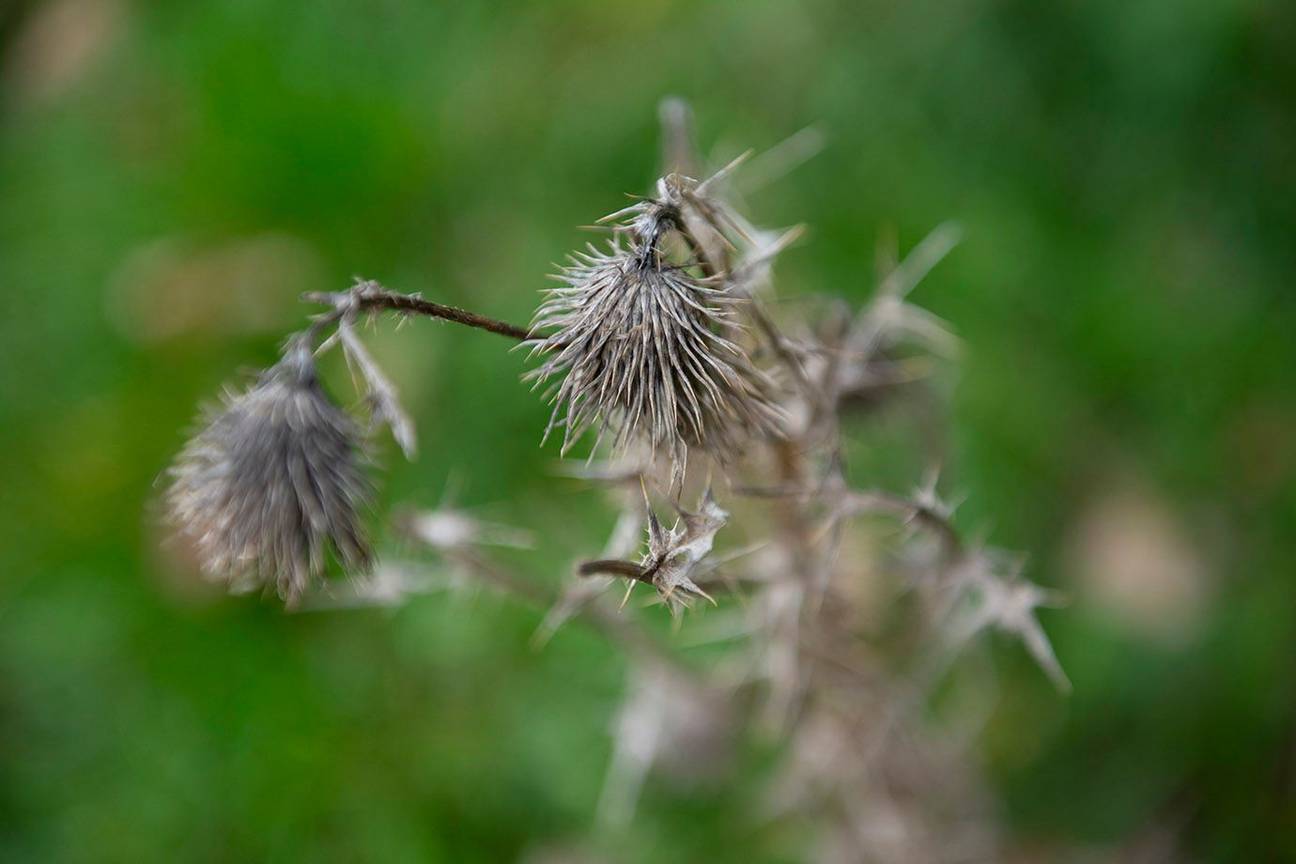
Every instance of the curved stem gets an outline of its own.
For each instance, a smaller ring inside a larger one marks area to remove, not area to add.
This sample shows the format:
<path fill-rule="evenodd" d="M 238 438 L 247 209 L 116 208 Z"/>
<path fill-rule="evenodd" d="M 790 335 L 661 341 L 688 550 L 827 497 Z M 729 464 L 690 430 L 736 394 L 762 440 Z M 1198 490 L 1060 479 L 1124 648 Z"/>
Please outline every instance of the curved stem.
<path fill-rule="evenodd" d="M 302 296 L 304 300 L 331 306 L 334 310 L 316 319 L 312 329 L 316 332 L 352 312 L 385 310 L 438 318 L 522 341 L 538 336 L 532 330 L 455 307 L 429 301 L 415 295 L 402 294 L 386 290 L 376 281 L 364 281 L 356 284 L 350 291 L 336 293 L 310 292 Z"/>
<path fill-rule="evenodd" d="M 581 562 L 578 568 L 578 573 L 583 576 L 600 575 L 614 575 L 623 576 L 652 585 L 651 572 L 633 562 L 619 559 L 601 559 Z"/>

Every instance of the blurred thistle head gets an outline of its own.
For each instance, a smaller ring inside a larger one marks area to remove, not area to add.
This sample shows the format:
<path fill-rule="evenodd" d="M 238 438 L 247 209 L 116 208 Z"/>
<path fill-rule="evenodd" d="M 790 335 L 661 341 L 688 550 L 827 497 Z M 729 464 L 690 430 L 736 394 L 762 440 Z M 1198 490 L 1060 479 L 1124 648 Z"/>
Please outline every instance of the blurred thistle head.
<path fill-rule="evenodd" d="M 227 391 L 222 404 L 204 411 L 202 428 L 188 442 L 169 471 L 173 481 L 166 497 L 171 518 L 179 530 L 194 544 L 206 573 L 238 591 L 272 586 L 290 607 L 296 603 L 312 578 L 322 575 L 330 545 L 349 571 L 363 569 L 370 559 L 359 512 L 369 498 L 369 487 L 362 469 L 362 442 L 353 418 L 330 401 L 318 381 L 309 340 L 298 336 L 290 342 L 281 361 L 263 373 L 253 387 L 240 394 Z"/>
<path fill-rule="evenodd" d="M 659 183 L 659 197 L 644 200 L 606 218 L 620 220 L 608 249 L 574 253 L 556 278 L 564 285 L 550 290 L 536 314 L 532 330 L 552 330 L 535 345 L 548 359 L 527 377 L 537 383 L 563 376 L 549 394 L 555 408 L 545 435 L 561 425 L 564 429 L 564 452 L 593 425 L 613 434 L 618 451 L 633 441 L 642 441 L 671 460 L 676 481 L 682 479 L 689 447 L 701 447 L 722 460 L 735 455 L 746 436 L 776 434 L 781 424 L 771 379 L 756 367 L 738 341 L 738 326 L 734 318 L 745 298 L 730 291 L 723 276 L 703 262 L 671 263 L 662 250 L 664 238 L 683 228 L 682 191 L 696 187 L 695 182 L 672 174 Z M 693 275 L 697 265 L 711 276 Z"/>

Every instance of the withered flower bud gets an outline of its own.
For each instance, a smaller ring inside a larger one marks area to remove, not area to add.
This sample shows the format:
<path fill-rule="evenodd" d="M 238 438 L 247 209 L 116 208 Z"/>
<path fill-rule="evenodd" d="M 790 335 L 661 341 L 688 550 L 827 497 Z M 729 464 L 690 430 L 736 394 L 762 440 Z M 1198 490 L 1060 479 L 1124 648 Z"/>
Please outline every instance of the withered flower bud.
<path fill-rule="evenodd" d="M 574 253 L 557 278 L 565 285 L 551 290 L 535 316 L 532 331 L 554 329 L 535 346 L 549 357 L 527 377 L 538 382 L 565 375 L 550 394 L 555 407 L 546 435 L 556 427 L 564 427 L 563 452 L 592 425 L 614 433 L 614 446 L 620 450 L 632 440 L 642 440 L 671 459 L 677 480 L 682 477 L 689 447 L 702 447 L 722 459 L 734 456 L 748 435 L 770 433 L 778 429 L 780 414 L 772 398 L 773 384 L 737 343 L 734 316 L 745 299 L 730 292 L 722 279 L 700 277 L 664 258 L 659 246 L 666 233 L 680 227 L 681 214 L 672 194 L 614 213 L 627 219 L 606 251 L 590 246 L 587 253 Z M 663 182 L 663 193 L 675 188 Z"/>
<path fill-rule="evenodd" d="M 288 605 L 294 605 L 311 579 L 322 574 L 330 544 L 349 571 L 364 569 L 370 559 L 359 512 L 369 498 L 369 486 L 362 469 L 362 445 L 359 431 L 351 416 L 330 401 L 318 381 L 309 343 L 299 336 L 290 343 L 281 361 L 263 373 L 255 385 L 242 394 L 227 391 L 222 404 L 203 412 L 204 426 L 187 444 L 170 470 L 173 481 L 166 497 L 172 521 L 195 546 L 205 572 L 237 591 L 272 586 Z"/>

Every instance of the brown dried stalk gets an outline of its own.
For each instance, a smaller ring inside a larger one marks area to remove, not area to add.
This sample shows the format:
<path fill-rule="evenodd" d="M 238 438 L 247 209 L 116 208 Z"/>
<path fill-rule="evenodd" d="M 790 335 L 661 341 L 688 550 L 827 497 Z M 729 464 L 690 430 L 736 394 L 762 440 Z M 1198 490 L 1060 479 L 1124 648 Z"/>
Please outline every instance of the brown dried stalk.
<path fill-rule="evenodd" d="M 504 336 L 520 341 L 525 341 L 536 337 L 531 329 L 518 326 L 463 309 L 426 300 L 417 295 L 396 293 L 385 289 L 376 281 L 364 280 L 356 283 L 350 291 L 336 293 L 310 292 L 303 295 L 303 300 L 333 307 L 331 311 L 315 318 L 311 329 L 317 333 L 343 319 L 345 315 L 371 311 L 391 311 L 437 318 Z"/>

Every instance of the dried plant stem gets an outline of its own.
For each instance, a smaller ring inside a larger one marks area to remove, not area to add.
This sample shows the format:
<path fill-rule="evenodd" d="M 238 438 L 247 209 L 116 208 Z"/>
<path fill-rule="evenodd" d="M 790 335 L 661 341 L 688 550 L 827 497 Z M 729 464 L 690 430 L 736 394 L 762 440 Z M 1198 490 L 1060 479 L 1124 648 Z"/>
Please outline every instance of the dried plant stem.
<path fill-rule="evenodd" d="M 621 645 L 631 656 L 653 660 L 667 668 L 683 669 L 681 664 L 663 645 L 634 619 L 617 613 L 595 601 L 580 608 L 580 616 L 612 642 Z M 495 587 L 516 598 L 524 600 L 542 610 L 547 610 L 553 606 L 555 599 L 550 593 L 534 582 L 519 577 L 479 555 L 461 551 L 454 554 L 454 559 L 475 573 L 482 581 Z"/>
<path fill-rule="evenodd" d="M 631 561 L 616 559 L 600 559 L 581 562 L 578 568 L 578 573 L 583 576 L 604 575 L 614 575 L 623 576 L 652 585 L 652 575 L 651 571 Z"/>
<path fill-rule="evenodd" d="M 968 552 L 963 540 L 947 516 L 929 503 L 877 490 L 868 490 L 849 494 L 846 502 L 851 511 L 861 513 L 874 512 L 890 514 L 903 520 L 917 523 L 939 538 L 946 566 L 952 566 L 960 562 Z"/>
<path fill-rule="evenodd" d="M 699 170 L 697 151 L 693 133 L 692 111 L 687 102 L 677 97 L 668 97 L 662 101 L 659 107 L 659 118 L 662 129 L 662 147 L 663 173 L 677 172 L 689 176 L 696 176 Z"/>
<path fill-rule="evenodd" d="M 508 337 L 522 342 L 535 336 L 532 330 L 485 316 L 463 309 L 426 300 L 416 295 L 401 294 L 384 289 L 377 282 L 364 281 L 356 284 L 350 291 L 337 293 L 311 292 L 303 295 L 303 300 L 332 306 L 334 310 L 316 319 L 313 328 L 316 332 L 348 315 L 366 311 L 389 311 L 433 317 Z"/>
<path fill-rule="evenodd" d="M 361 306 L 367 309 L 383 309 L 434 317 L 505 336 L 521 341 L 528 339 L 533 333 L 528 329 L 455 307 L 428 301 L 418 297 L 387 292 L 375 297 L 367 297 Z"/>
<path fill-rule="evenodd" d="M 812 550 L 814 545 L 810 516 L 808 512 L 809 500 L 785 499 L 776 502 L 775 514 L 778 525 L 795 553 L 794 558 L 795 565 L 805 584 L 809 583 L 810 564 L 813 560 Z M 804 485 L 808 470 L 805 457 L 795 442 L 784 439 L 773 441 L 773 448 L 780 480 L 790 488 L 800 488 Z"/>

